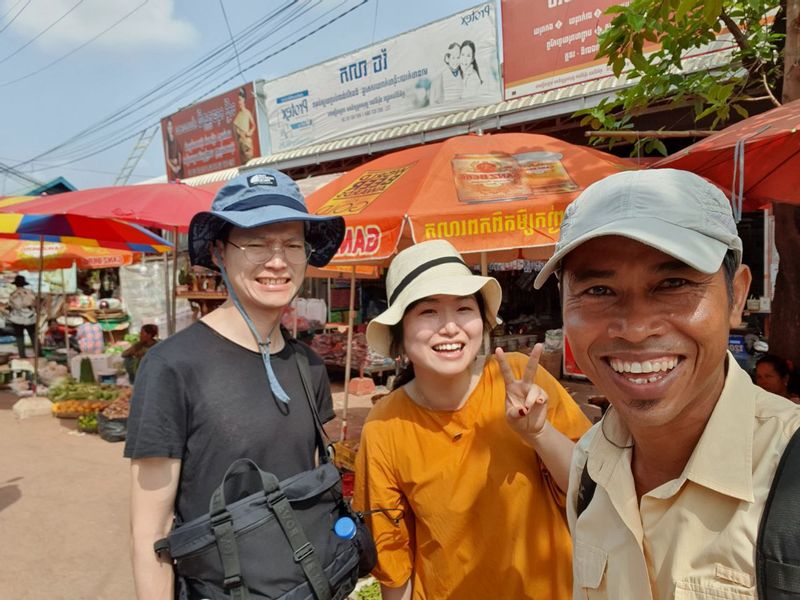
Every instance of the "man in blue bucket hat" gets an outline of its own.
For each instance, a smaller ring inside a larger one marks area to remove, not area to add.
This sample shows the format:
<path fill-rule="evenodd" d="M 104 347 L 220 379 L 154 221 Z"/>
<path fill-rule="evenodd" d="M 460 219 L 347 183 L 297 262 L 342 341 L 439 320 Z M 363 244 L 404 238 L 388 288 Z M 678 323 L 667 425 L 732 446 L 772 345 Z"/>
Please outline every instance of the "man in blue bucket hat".
<path fill-rule="evenodd" d="M 196 214 L 190 225 L 189 247 L 191 263 L 221 272 L 230 298 L 195 324 L 160 343 L 147 354 L 138 371 L 129 420 L 125 456 L 132 459 L 131 513 L 134 575 L 138 598 L 150 600 L 172 598 L 176 587 L 170 562 L 157 556 L 152 545 L 168 533 L 174 518 L 182 523 L 207 513 L 211 495 L 233 461 L 246 456 L 281 480 L 314 467 L 316 429 L 299 374 L 296 358 L 280 327 L 281 314 L 301 289 L 307 265 L 322 267 L 330 261 L 344 238 L 344 219 L 309 214 L 297 184 L 279 170 L 259 169 L 239 175 L 219 190 L 209 211 Z M 323 361 L 305 345 L 296 345 L 309 361 L 317 411 L 323 423 L 334 417 L 329 384 Z M 202 582 L 182 582 L 187 598 L 203 597 Z"/>

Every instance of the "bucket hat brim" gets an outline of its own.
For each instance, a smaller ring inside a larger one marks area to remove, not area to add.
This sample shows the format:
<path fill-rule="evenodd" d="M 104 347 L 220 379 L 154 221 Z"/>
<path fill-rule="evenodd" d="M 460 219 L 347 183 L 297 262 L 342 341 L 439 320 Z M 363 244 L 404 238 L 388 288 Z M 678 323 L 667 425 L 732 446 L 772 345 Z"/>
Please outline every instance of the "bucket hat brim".
<path fill-rule="evenodd" d="M 192 219 L 189 229 L 189 250 L 191 264 L 215 270 L 219 270 L 213 261 L 210 248 L 213 241 L 217 239 L 221 230 L 228 223 L 241 229 L 250 229 L 270 224 L 289 222 L 304 222 L 306 241 L 314 248 L 308 260 L 308 264 L 315 267 L 322 267 L 328 264 L 335 254 L 344 239 L 345 225 L 343 218 L 310 214 L 279 205 L 266 205 L 261 207 L 245 211 L 207 211 L 196 214 Z"/>

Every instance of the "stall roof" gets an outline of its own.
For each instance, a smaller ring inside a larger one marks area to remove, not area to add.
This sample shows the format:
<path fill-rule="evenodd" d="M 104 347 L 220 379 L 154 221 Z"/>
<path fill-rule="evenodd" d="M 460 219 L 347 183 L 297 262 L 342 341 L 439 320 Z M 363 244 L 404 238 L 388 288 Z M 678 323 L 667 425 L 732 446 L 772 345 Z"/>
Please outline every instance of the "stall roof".
<path fill-rule="evenodd" d="M 189 178 L 183 180 L 187 185 L 197 186 L 229 180 L 241 171 L 262 165 L 284 170 L 389 151 L 479 131 L 499 130 L 503 128 L 565 115 L 594 106 L 602 99 L 611 95 L 624 84 L 623 80 L 607 77 L 566 87 L 504 101 L 491 105 L 434 117 L 423 120 L 320 143 L 251 159 L 246 165 Z M 731 55 L 725 51 L 708 53 L 687 59 L 684 64 L 686 71 L 711 70 L 728 64 Z"/>

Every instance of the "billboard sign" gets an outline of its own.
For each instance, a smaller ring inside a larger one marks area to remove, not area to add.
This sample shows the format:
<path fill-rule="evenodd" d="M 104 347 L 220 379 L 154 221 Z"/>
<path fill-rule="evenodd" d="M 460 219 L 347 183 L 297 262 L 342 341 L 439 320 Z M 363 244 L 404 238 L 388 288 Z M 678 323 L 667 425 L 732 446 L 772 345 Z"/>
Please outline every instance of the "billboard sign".
<path fill-rule="evenodd" d="M 603 14 L 606 9 L 620 2 L 613 0 L 541 0 L 534 2 L 527 0 L 504 0 L 502 24 L 504 56 L 505 99 L 532 94 L 608 76 L 612 73 L 605 60 L 594 60 L 599 46 L 597 37 L 610 23 L 612 16 Z"/>
<path fill-rule="evenodd" d="M 269 127 L 271 151 L 276 152 L 430 117 L 499 102 L 501 98 L 496 27 L 496 10 L 493 3 L 483 4 L 382 42 L 295 73 L 263 84 L 263 90 Z"/>
<path fill-rule="evenodd" d="M 174 181 L 241 165 L 260 154 L 260 146 L 253 84 L 250 83 L 181 110 L 161 120 L 162 136 L 168 181 Z"/>

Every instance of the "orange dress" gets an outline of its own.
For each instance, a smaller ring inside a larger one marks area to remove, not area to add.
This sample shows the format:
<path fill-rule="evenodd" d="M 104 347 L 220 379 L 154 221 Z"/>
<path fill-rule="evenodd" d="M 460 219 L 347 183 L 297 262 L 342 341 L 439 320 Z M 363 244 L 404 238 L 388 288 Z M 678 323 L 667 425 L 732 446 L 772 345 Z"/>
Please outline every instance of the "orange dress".
<path fill-rule="evenodd" d="M 357 461 L 354 506 L 357 510 L 400 509 L 370 514 L 367 518 L 378 548 L 378 564 L 373 573 L 384 586 L 400 587 L 413 575 L 413 598 L 435 600 L 453 599 L 466 600 L 543 598 L 568 600 L 572 593 L 571 543 L 564 512 L 564 496 L 532 449 L 505 422 L 505 385 L 495 357 L 488 358 L 478 384 L 462 408 L 456 411 L 437 411 L 420 407 L 401 389 L 380 400 L 372 410 L 364 426 Z M 540 367 L 535 380 L 549 395 L 548 420 L 568 437 L 578 439 L 589 427 L 588 419 L 556 379 Z M 513 371 L 520 378 L 528 357 L 514 352 L 507 356 Z"/>

